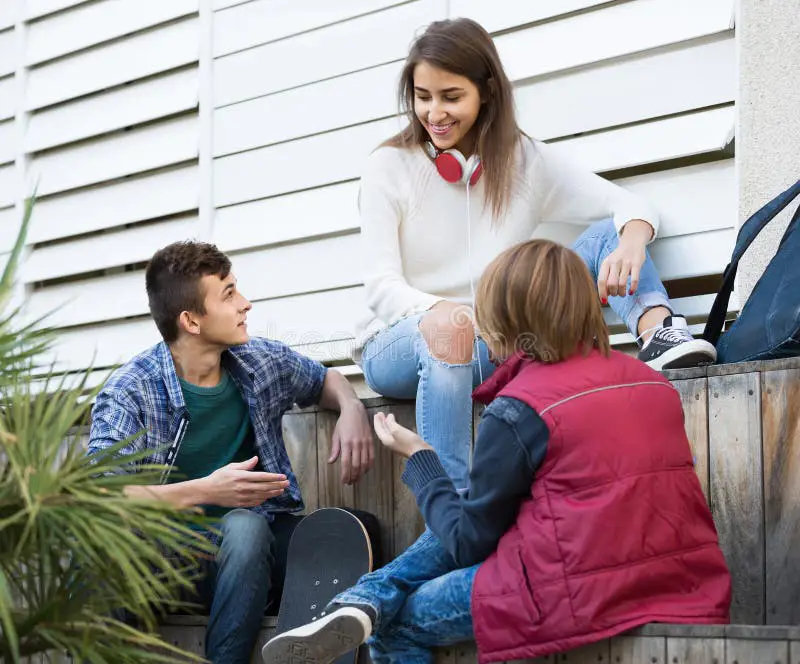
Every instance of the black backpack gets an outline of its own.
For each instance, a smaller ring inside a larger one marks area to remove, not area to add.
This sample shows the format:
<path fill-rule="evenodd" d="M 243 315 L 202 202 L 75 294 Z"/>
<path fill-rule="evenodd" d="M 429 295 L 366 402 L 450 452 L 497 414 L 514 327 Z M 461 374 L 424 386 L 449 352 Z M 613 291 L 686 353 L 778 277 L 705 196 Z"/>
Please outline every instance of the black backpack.
<path fill-rule="evenodd" d="M 739 260 L 764 227 L 800 194 L 800 180 L 755 213 L 745 222 L 739 231 L 731 260 L 724 273 L 722 287 L 713 304 L 703 336 L 706 340 L 716 345 L 719 363 L 727 363 L 771 359 L 800 355 L 800 205 L 794 214 L 776 252 L 730 329 L 720 336 L 735 278 Z"/>

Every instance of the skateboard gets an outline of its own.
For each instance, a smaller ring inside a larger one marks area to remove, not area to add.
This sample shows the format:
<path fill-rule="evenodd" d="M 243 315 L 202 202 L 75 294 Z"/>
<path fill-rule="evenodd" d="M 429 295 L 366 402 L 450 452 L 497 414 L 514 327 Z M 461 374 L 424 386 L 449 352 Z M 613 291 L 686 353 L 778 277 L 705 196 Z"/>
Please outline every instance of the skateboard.
<path fill-rule="evenodd" d="M 373 570 L 373 549 L 367 529 L 361 519 L 345 509 L 335 508 L 322 508 L 305 517 L 295 529 L 289 543 L 286 574 L 275 635 L 324 617 L 327 603 L 337 594 L 354 585 L 362 575 Z M 358 661 L 358 648 L 336 659 L 336 664 L 353 664 Z"/>

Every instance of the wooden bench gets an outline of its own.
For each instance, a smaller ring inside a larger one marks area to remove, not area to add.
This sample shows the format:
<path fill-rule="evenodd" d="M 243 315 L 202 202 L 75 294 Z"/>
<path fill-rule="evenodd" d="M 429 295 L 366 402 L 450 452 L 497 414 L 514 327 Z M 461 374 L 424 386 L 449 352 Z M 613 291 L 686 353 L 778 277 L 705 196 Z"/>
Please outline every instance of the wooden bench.
<path fill-rule="evenodd" d="M 800 357 L 787 360 L 718 366 L 665 372 L 680 394 L 684 406 L 686 427 L 696 460 L 696 468 L 713 513 L 723 548 L 733 576 L 732 626 L 716 627 L 649 625 L 630 634 L 575 651 L 537 660 L 543 662 L 572 662 L 732 664 L 800 664 L 800 627 L 785 627 L 800 624 Z M 336 415 L 331 413 L 314 408 L 292 411 L 283 418 L 286 441 L 309 511 L 324 506 L 344 505 L 373 512 L 381 522 L 383 551 L 394 557 L 407 548 L 424 528 L 413 497 L 400 480 L 404 462 L 376 444 L 375 468 L 356 486 L 343 486 L 338 478 L 339 466 L 327 464 L 328 447 Z M 197 617 L 175 617 L 163 626 L 165 636 L 189 650 L 201 653 L 206 619 Z M 393 412 L 401 423 L 414 427 L 414 403 L 380 399 L 365 400 L 370 416 L 380 410 Z M 439 662 L 477 662 L 473 645 L 440 650 Z M 262 638 L 267 639 L 274 628 L 274 620 L 266 618 Z"/>
<path fill-rule="evenodd" d="M 604 640 L 572 651 L 529 660 L 516 660 L 507 664 L 783 664 L 800 664 L 800 627 L 748 625 L 711 626 L 651 624 L 611 639 Z M 190 652 L 203 653 L 206 621 L 205 617 L 177 616 L 162 625 L 162 634 L 166 640 Z M 477 664 L 477 653 L 473 643 L 466 643 L 438 649 L 435 664 Z M 260 649 L 274 634 L 276 618 L 266 617 L 263 622 L 260 637 L 251 664 L 262 664 Z"/>

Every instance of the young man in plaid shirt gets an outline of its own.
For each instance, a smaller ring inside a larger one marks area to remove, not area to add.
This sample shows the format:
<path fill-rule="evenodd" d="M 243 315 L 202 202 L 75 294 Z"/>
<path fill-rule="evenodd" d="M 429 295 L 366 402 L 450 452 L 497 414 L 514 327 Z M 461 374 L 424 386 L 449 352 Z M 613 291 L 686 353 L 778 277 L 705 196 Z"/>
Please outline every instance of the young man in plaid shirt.
<path fill-rule="evenodd" d="M 98 396 L 92 415 L 89 451 L 92 455 L 140 432 L 122 451 L 123 455 L 147 449 L 153 451 L 147 462 L 167 465 L 161 485 L 128 487 L 128 494 L 137 497 L 152 497 L 183 506 L 202 506 L 208 514 L 219 519 L 220 545 L 215 561 L 210 561 L 196 591 L 210 612 L 206 643 L 206 657 L 215 664 L 248 662 L 272 586 L 281 584 L 289 535 L 299 519 L 290 514 L 305 507 L 282 438 L 281 418 L 296 402 L 300 407 L 317 404 L 340 412 L 331 442 L 330 461 L 340 460 L 342 482 L 355 483 L 373 464 L 373 441 L 365 409 L 344 377 L 274 341 L 249 337 L 246 320 L 252 304 L 240 293 L 228 257 L 211 244 L 187 241 L 171 244 L 154 254 L 145 273 L 150 312 L 164 340 L 134 358 L 114 373 Z"/>

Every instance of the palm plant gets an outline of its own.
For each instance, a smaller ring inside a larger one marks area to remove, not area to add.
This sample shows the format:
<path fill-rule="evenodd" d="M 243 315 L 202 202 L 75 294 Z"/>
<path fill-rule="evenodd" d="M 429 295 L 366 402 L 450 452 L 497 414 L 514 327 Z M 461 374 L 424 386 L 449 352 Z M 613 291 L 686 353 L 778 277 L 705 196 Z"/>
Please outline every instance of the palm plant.
<path fill-rule="evenodd" d="M 190 588 L 198 557 L 212 553 L 209 543 L 191 525 L 202 525 L 202 517 L 159 502 L 126 498 L 123 487 L 134 483 L 157 484 L 162 467 L 147 465 L 143 455 L 127 458 L 140 472 L 128 474 L 114 454 L 126 440 L 103 456 L 87 459 L 80 436 L 76 434 L 87 422 L 94 392 L 87 389 L 88 372 L 75 383 L 42 368 L 43 356 L 57 336 L 40 321 L 21 324 L 19 308 L 10 309 L 11 294 L 33 206 L 33 198 L 27 203 L 20 232 L 0 280 L 0 661 L 17 663 L 40 653 L 46 659 L 57 659 L 65 653 L 77 662 L 175 662 L 193 658 L 162 641 L 155 630 L 160 612 L 174 604 L 181 590 Z M 135 618 L 136 627 L 113 617 L 123 610 Z"/>

